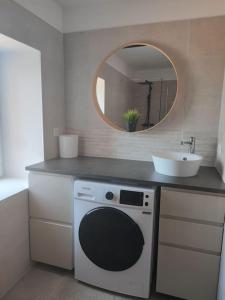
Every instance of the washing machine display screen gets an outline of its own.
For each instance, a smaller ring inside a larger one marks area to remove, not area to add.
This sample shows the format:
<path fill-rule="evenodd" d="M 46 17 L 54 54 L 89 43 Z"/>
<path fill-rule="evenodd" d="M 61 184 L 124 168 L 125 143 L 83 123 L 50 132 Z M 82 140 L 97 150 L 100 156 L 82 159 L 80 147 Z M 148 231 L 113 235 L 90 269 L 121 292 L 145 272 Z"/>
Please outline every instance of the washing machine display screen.
<path fill-rule="evenodd" d="M 143 192 L 129 191 L 125 190 L 121 190 L 120 193 L 120 203 L 123 204 L 135 206 L 143 206 L 143 202 L 144 194 Z"/>

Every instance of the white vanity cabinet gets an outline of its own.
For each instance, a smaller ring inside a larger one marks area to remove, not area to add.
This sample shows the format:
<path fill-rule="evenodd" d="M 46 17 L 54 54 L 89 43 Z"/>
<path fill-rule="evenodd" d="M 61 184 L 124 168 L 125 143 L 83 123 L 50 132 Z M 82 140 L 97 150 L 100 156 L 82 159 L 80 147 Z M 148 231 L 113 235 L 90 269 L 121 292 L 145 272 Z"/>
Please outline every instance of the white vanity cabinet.
<path fill-rule="evenodd" d="M 157 281 L 156 288 L 158 292 L 189 300 L 216 300 L 218 283 L 219 270 L 222 240 L 225 209 L 225 197 L 221 195 L 185 190 L 178 190 L 170 188 L 162 188 L 161 194 L 160 211 L 159 240 L 157 275 Z"/>
<path fill-rule="evenodd" d="M 73 189 L 74 179 L 70 176 L 31 172 L 29 175 L 29 201 L 30 223 L 30 240 L 31 260 L 41 262 L 67 269 L 73 269 Z"/>

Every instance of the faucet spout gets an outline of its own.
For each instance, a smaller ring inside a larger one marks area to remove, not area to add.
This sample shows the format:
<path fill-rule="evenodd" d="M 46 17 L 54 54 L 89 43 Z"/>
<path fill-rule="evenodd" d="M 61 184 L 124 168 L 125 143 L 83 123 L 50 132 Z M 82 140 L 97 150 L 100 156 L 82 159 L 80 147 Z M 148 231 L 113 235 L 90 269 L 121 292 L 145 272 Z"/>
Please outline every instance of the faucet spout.
<path fill-rule="evenodd" d="M 181 141 L 181 145 L 188 145 L 189 147 L 189 153 L 190 153 L 194 154 L 195 152 L 195 148 L 196 138 L 194 137 L 190 137 L 189 141 Z"/>

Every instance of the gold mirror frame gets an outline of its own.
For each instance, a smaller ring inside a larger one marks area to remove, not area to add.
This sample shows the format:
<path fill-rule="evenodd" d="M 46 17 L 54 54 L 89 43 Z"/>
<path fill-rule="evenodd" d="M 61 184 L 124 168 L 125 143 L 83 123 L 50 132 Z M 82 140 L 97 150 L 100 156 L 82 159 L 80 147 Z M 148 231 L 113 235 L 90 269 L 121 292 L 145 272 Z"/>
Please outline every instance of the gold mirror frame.
<path fill-rule="evenodd" d="M 109 58 L 120 49 L 121 49 L 128 46 L 137 45 L 143 45 L 151 47 L 159 51 L 160 52 L 169 60 L 173 67 L 176 75 L 177 81 L 176 95 L 173 104 L 167 114 L 158 123 L 151 127 L 146 129 L 140 130 L 134 132 L 128 132 L 134 134 L 136 133 L 145 132 L 151 130 L 155 128 L 164 122 L 168 116 L 174 109 L 177 99 L 179 87 L 179 82 L 177 70 L 174 63 L 168 55 L 163 50 L 156 46 L 152 44 L 141 41 L 134 41 L 136 42 L 132 42 L 123 44 L 112 51 L 108 54 L 100 64 L 95 74 L 93 84 L 93 100 L 95 108 L 97 112 L 100 117 L 106 124 L 112 128 L 113 128 L 122 132 L 127 132 L 129 131 L 126 131 L 122 128 L 116 125 L 112 122 L 105 116 L 100 108 L 97 97 L 97 92 L 96 87 L 97 83 L 98 75 L 102 67 Z"/>

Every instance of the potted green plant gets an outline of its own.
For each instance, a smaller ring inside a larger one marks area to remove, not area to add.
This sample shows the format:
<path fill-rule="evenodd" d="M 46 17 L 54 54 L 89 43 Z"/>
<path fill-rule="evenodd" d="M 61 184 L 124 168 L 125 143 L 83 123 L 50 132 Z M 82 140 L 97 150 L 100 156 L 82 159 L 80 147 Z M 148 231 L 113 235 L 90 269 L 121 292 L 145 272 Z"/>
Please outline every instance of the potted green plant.
<path fill-rule="evenodd" d="M 140 117 L 140 114 L 137 109 L 129 109 L 128 111 L 123 114 L 123 119 L 125 120 L 126 124 L 127 131 L 132 132 L 136 131 L 136 129 L 137 123 Z"/>

